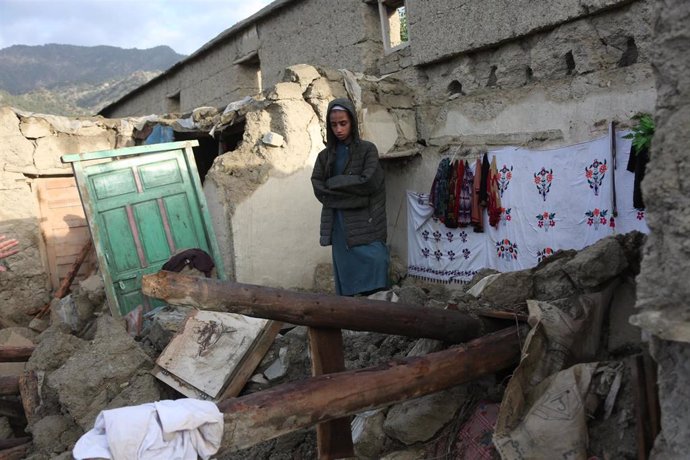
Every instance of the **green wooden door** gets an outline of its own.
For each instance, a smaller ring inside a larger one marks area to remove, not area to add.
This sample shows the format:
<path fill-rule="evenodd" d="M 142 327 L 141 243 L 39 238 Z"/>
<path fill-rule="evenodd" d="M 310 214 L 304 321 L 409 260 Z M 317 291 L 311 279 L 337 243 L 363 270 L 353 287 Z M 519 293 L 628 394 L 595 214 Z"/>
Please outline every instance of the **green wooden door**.
<path fill-rule="evenodd" d="M 75 174 L 99 260 L 113 314 L 125 315 L 141 305 L 145 312 L 162 303 L 158 300 L 141 294 L 141 275 L 157 272 L 172 254 L 184 249 L 199 248 L 209 253 L 216 263 L 219 275 L 224 278 L 223 268 L 191 150 L 196 141 L 159 144 L 85 154 L 64 156 L 63 161 L 73 163 Z M 94 164 L 85 160 L 116 158 L 112 161 Z"/>

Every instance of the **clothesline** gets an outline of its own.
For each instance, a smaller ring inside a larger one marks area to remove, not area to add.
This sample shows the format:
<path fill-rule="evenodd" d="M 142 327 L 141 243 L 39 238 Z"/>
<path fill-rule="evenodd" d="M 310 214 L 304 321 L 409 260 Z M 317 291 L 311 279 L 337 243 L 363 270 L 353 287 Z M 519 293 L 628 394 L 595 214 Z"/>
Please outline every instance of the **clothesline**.
<path fill-rule="evenodd" d="M 632 202 L 633 175 L 624 168 L 610 169 L 612 162 L 609 138 L 604 137 L 592 141 L 561 148 L 540 151 L 511 147 L 491 151 L 488 156 L 495 158 L 498 172 L 496 185 L 501 199 L 497 224 L 491 227 L 486 212 L 482 218 L 484 233 L 475 233 L 472 227 L 447 227 L 430 205 L 428 193 L 408 192 L 408 273 L 413 276 L 444 282 L 468 282 L 476 271 L 482 268 L 494 268 L 502 272 L 530 268 L 559 249 L 580 249 L 608 235 L 636 230 L 648 232 L 643 211 L 635 209 Z M 619 164 L 627 164 L 631 141 L 622 138 L 625 133 L 618 133 L 615 141 Z M 614 173 L 618 199 L 618 217 L 613 217 L 613 177 Z"/>

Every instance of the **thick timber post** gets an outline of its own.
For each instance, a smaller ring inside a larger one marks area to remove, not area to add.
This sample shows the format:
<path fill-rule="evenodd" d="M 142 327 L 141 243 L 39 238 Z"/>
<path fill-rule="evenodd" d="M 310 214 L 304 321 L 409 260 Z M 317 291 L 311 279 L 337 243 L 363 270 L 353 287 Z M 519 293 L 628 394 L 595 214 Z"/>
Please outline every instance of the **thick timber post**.
<path fill-rule="evenodd" d="M 344 329 L 375 332 L 421 338 L 430 338 L 452 343 L 461 343 L 484 335 L 496 329 L 496 320 L 489 318 L 479 318 L 462 312 L 358 298 L 299 292 L 220 280 L 183 275 L 172 272 L 163 271 L 144 276 L 142 282 L 142 292 L 149 296 L 158 298 L 174 305 L 191 305 L 202 309 L 235 313 L 319 328 Z"/>

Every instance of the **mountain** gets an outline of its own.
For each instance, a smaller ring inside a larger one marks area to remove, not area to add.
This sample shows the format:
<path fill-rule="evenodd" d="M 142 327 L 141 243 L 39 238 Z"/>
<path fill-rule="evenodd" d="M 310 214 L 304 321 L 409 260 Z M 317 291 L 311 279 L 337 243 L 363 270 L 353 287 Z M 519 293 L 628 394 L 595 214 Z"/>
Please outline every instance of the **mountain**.
<path fill-rule="evenodd" d="M 184 57 L 167 46 L 161 46 L 144 50 L 102 46 L 89 47 L 69 45 L 50 44 L 38 46 L 15 45 L 0 50 L 0 103 L 29 111 L 65 115 L 83 115 L 94 114 L 107 105 L 169 68 Z"/>

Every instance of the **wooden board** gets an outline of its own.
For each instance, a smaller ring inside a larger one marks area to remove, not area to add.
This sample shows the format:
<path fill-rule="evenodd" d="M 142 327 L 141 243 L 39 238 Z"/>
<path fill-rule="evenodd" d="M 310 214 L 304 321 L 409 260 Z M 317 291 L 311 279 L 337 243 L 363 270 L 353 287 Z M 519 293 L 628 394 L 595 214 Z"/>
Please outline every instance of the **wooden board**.
<path fill-rule="evenodd" d="M 40 212 L 40 225 L 46 256 L 52 289 L 56 289 L 69 270 L 84 244 L 91 238 L 74 177 L 60 177 L 58 178 L 39 178 L 34 181 Z M 95 254 L 91 254 L 81 267 L 74 282 L 78 282 L 95 270 L 97 266 Z"/>
<path fill-rule="evenodd" d="M 236 377 L 241 376 L 244 380 L 239 387 L 240 389 L 252 373 L 243 369 L 243 364 L 248 361 L 255 367 L 272 342 L 279 329 L 275 327 L 274 322 L 235 314 L 198 310 L 194 310 L 188 316 L 182 328 L 163 351 L 157 360 L 153 375 L 186 396 L 199 399 L 219 400 L 232 380 L 237 387 Z M 256 343 L 264 343 L 260 354 L 256 348 Z M 257 359 L 247 359 L 255 353 L 262 355 Z M 269 341 L 264 336 L 267 332 L 272 335 Z"/>

